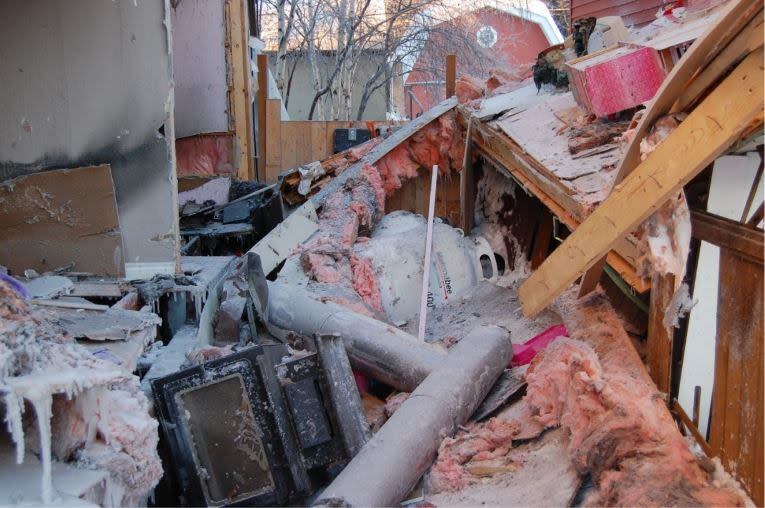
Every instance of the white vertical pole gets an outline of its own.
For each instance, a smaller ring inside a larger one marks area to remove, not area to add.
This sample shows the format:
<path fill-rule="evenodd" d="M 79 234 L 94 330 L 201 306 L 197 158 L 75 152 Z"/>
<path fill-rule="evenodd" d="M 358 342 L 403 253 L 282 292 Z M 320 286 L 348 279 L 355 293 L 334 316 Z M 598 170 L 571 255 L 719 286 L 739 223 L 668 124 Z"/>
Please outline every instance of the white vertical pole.
<path fill-rule="evenodd" d="M 432 241 L 432 236 L 434 216 L 438 167 L 436 164 L 432 169 L 432 174 L 430 190 L 428 216 L 424 263 L 423 270 L 423 276 L 421 300 L 419 319 L 418 338 L 420 342 L 424 342 L 429 282 L 429 276 L 431 263 Z"/>

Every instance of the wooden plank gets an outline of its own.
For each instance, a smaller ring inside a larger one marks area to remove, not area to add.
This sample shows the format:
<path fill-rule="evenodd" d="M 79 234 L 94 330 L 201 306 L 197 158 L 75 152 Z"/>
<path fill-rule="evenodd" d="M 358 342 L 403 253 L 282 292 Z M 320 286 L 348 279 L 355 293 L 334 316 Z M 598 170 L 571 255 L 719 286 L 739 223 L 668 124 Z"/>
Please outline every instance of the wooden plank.
<path fill-rule="evenodd" d="M 268 99 L 266 102 L 266 165 L 265 182 L 270 183 L 275 182 L 282 168 L 281 141 L 281 99 Z"/>
<path fill-rule="evenodd" d="M 0 228 L 2 239 L 0 243 L 0 263 L 16 274 L 22 274 L 25 269 L 31 268 L 41 273 L 74 263 L 74 270 L 112 277 L 124 276 L 123 244 L 111 171 L 108 165 L 40 172 L 8 181 L 0 184 Z"/>
<path fill-rule="evenodd" d="M 702 70 L 694 78 L 681 92 L 671 111 L 678 112 L 684 111 L 700 97 L 703 93 L 709 87 L 734 64 L 750 52 L 763 45 L 763 23 L 762 10 L 760 10 L 743 30 L 737 34 L 733 40 Z"/>
<path fill-rule="evenodd" d="M 328 196 L 333 194 L 343 187 L 348 180 L 357 176 L 366 164 L 374 164 L 388 153 L 426 125 L 440 116 L 454 108 L 457 104 L 456 98 L 450 98 L 437 105 L 417 118 L 402 126 L 358 161 L 348 168 L 317 193 L 310 198 L 316 208 L 321 206 Z"/>
<path fill-rule="evenodd" d="M 646 346 L 646 362 L 651 376 L 659 391 L 665 394 L 669 394 L 671 386 L 671 371 L 673 340 L 672 330 L 664 326 L 663 319 L 673 297 L 675 288 L 675 278 L 672 274 L 664 275 L 656 273 L 652 277 Z"/>
<path fill-rule="evenodd" d="M 689 417 L 677 400 L 678 399 L 674 399 L 672 405 L 672 411 L 676 414 L 691 433 L 696 441 L 701 447 L 705 454 L 710 457 L 714 456 L 712 449 L 700 433 L 697 427 Z"/>
<path fill-rule="evenodd" d="M 761 2 L 757 0 L 734 0 L 726 7 L 726 11 L 719 17 L 717 23 L 693 43 L 680 61 L 671 71 L 654 97 L 651 104 L 639 122 L 633 137 L 617 169 L 616 185 L 640 163 L 639 145 L 651 126 L 662 116 L 667 113 L 699 69 L 703 69 L 721 49 L 725 47 L 760 8 Z"/>
<path fill-rule="evenodd" d="M 751 228 L 729 219 L 698 210 L 691 210 L 692 236 L 718 246 L 730 249 L 759 263 L 763 263 L 763 250 L 765 246 L 763 239 L 763 231 Z"/>
<path fill-rule="evenodd" d="M 227 15 L 227 47 L 229 54 L 228 62 L 232 88 L 229 98 L 232 126 L 236 135 L 237 169 L 237 177 L 241 180 L 250 180 L 252 176 L 252 148 L 251 105 L 249 89 L 249 58 L 246 7 L 243 0 L 227 0 L 225 11 Z"/>
<path fill-rule="evenodd" d="M 498 155 L 494 158 L 496 153 L 486 146 L 476 142 L 476 148 L 488 162 L 492 164 L 497 170 L 513 178 L 523 187 L 536 196 L 559 221 L 572 231 L 578 227 L 580 223 L 573 214 L 547 193 L 533 181 L 507 158 Z M 635 271 L 634 265 L 627 260 L 621 251 L 611 251 L 607 256 L 607 262 L 625 281 L 639 293 L 643 293 L 650 288 L 650 283 L 638 276 Z M 617 242 L 617 246 L 627 244 L 627 240 L 621 239 Z M 476 124 L 479 129 L 481 124 Z"/>
<path fill-rule="evenodd" d="M 446 57 L 445 67 L 446 85 L 446 92 L 445 96 L 448 98 L 454 96 L 456 87 L 456 54 L 448 54 Z"/>
<path fill-rule="evenodd" d="M 727 469 L 735 474 L 758 506 L 763 504 L 762 476 L 756 473 L 762 469 L 755 463 L 759 448 L 763 448 L 763 416 L 762 407 L 763 385 L 763 264 L 749 261 L 722 247 L 720 254 L 717 333 L 715 360 L 715 378 L 712 401 L 712 416 L 710 424 L 710 443 L 713 453 L 720 456 Z"/>
<path fill-rule="evenodd" d="M 258 80 L 258 147 L 258 181 L 265 181 L 266 175 L 266 134 L 267 130 L 266 123 L 266 103 L 268 96 L 268 62 L 267 55 L 263 54 L 257 54 Z"/>
<path fill-rule="evenodd" d="M 280 149 L 281 157 L 281 166 L 280 170 L 283 171 L 298 167 L 297 160 L 297 151 L 298 139 L 297 141 L 298 130 L 294 122 L 290 121 L 282 121 L 280 128 L 280 137 L 281 145 Z"/>
<path fill-rule="evenodd" d="M 611 194 L 567 239 L 519 289 L 519 295 L 525 316 L 533 316 L 539 312 L 603 255 L 609 251 L 618 239 L 628 234 L 740 137 L 753 124 L 761 124 L 763 111 L 763 53 L 761 48 L 741 63 L 636 170 L 625 179 Z"/>
<path fill-rule="evenodd" d="M 711 82 L 715 80 L 733 63 L 729 55 L 721 54 L 723 58 L 712 60 L 714 56 L 721 52 L 757 11 L 757 2 L 753 0 L 738 0 L 731 3 L 727 11 L 721 15 L 712 27 L 690 47 L 678 64 L 674 66 L 653 99 L 650 107 L 641 118 L 618 166 L 613 186 L 619 185 L 640 162 L 639 144 L 656 120 L 671 110 L 681 111 L 697 98 Z M 592 281 L 599 279 L 602 261 L 594 264 L 591 269 L 593 273 L 586 273 L 582 280 L 588 283 L 580 288 L 580 297 L 593 289 Z M 709 71 L 694 85 L 693 78 L 699 69 L 703 69 L 708 64 Z M 681 109 L 672 107 L 678 98 Z"/>

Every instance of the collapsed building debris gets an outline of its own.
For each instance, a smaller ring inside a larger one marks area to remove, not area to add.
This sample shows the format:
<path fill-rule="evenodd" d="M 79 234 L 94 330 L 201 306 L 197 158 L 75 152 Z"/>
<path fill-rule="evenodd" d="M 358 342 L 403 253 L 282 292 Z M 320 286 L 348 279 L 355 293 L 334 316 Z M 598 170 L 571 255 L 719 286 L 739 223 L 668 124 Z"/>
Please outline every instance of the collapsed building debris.
<path fill-rule="evenodd" d="M 59 497 L 53 486 L 52 460 L 75 463 L 79 468 L 100 470 L 108 473 L 98 498 L 91 500 L 105 506 L 134 505 L 143 504 L 163 473 L 157 452 L 157 422 L 149 416 L 147 400 L 138 387 L 138 378 L 107 361 L 99 359 L 78 344 L 41 310 L 36 310 L 16 294 L 8 284 L 0 281 L 0 360 L 0 386 L 3 392 L 5 416 L 9 432 L 16 446 L 16 464 L 37 460 L 24 453 L 28 447 L 38 455 L 41 466 L 40 500 L 28 499 L 28 502 L 52 503 Z"/>
<path fill-rule="evenodd" d="M 320 505 L 389 506 L 399 502 L 410 492 L 431 462 L 444 433 L 450 434 L 470 416 L 512 357 L 512 351 L 508 332 L 498 327 L 482 327 L 477 329 L 452 349 L 450 354 L 438 369 L 426 378 L 320 496 L 316 503 Z"/>

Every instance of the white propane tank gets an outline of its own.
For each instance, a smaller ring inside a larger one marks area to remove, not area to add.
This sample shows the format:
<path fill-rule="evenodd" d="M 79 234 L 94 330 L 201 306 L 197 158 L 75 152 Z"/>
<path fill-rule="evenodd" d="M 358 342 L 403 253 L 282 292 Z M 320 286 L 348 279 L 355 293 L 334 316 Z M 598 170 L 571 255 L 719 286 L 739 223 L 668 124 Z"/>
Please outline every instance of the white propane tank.
<path fill-rule="evenodd" d="M 419 311 L 422 283 L 427 223 L 423 216 L 404 211 L 396 211 L 386 215 L 373 232 L 369 241 L 356 244 L 354 249 L 357 254 L 370 259 L 379 283 L 383 307 L 389 319 L 395 324 L 400 324 L 416 316 Z M 496 281 L 498 274 L 494 252 L 483 237 L 465 238 L 462 231 L 445 224 L 436 218 L 433 228 L 433 240 L 428 298 L 428 307 L 433 308 L 442 305 L 459 296 L 482 280 Z"/>

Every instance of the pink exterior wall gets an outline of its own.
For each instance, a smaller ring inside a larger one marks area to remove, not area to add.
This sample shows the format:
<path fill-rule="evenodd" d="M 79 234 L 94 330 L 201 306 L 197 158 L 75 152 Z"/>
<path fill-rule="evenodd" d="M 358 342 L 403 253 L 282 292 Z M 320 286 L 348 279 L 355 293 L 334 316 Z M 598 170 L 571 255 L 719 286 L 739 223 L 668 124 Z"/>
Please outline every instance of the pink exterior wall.
<path fill-rule="evenodd" d="M 444 61 L 446 53 L 455 53 L 457 57 L 457 76 L 468 74 L 478 77 L 488 77 L 491 68 L 500 68 L 504 69 L 530 67 L 535 61 L 538 53 L 550 46 L 541 28 L 536 24 L 490 7 L 486 7 L 460 17 L 439 27 L 442 31 L 434 33 L 422 51 L 406 81 L 405 106 L 408 117 L 417 116 L 422 110 L 426 110 L 445 98 L 444 84 L 423 85 L 418 83 L 433 81 L 444 81 Z M 480 48 L 476 42 L 476 35 L 483 26 L 493 27 L 497 34 L 496 43 L 490 48 Z M 472 48 L 458 42 L 464 38 L 470 40 Z M 410 100 L 409 91 L 415 96 L 417 100 Z M 477 47 L 480 51 L 479 56 L 474 52 Z M 448 32 L 456 35 L 447 37 Z"/>

